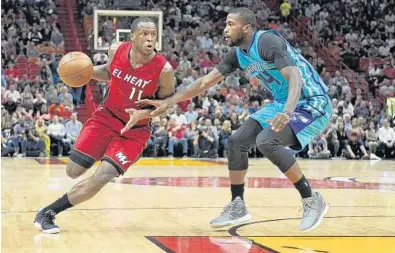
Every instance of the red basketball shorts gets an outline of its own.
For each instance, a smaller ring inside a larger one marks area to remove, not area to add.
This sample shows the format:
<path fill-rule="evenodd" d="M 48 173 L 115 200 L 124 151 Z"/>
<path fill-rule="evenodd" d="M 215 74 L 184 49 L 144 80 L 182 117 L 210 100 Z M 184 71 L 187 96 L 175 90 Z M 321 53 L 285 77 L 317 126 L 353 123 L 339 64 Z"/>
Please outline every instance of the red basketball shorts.
<path fill-rule="evenodd" d="M 94 113 L 92 117 L 85 123 L 75 143 L 74 148 L 71 152 L 70 157 L 71 160 L 81 166 L 88 168 L 92 167 L 95 162 L 99 160 L 103 160 L 108 162 L 116 168 L 120 174 L 123 174 L 140 156 L 146 146 L 151 134 L 150 129 L 148 125 L 140 127 L 133 128 L 122 135 L 121 136 L 120 131 L 124 126 L 126 124 L 119 119 L 104 107 L 100 106 Z"/>

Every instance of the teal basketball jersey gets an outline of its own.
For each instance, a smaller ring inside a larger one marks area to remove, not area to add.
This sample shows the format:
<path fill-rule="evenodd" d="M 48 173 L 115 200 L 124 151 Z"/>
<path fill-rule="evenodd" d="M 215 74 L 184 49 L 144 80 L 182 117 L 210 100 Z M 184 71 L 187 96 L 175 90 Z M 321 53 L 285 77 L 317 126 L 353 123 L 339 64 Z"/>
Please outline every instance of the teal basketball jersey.
<path fill-rule="evenodd" d="M 236 52 L 240 68 L 248 72 L 252 76 L 258 79 L 265 88 L 271 92 L 275 102 L 285 104 L 288 96 L 288 89 L 289 83 L 282 75 L 279 69 L 277 69 L 274 63 L 265 61 L 259 54 L 259 39 L 262 34 L 267 33 L 273 33 L 282 38 L 286 43 L 288 53 L 299 70 L 303 81 L 301 95 L 299 101 L 298 106 L 312 111 L 319 112 L 319 114 L 325 114 L 324 108 L 329 102 L 326 95 L 328 88 L 324 83 L 317 72 L 305 58 L 294 48 L 275 30 L 262 30 L 256 32 L 250 45 L 246 53 L 238 47 L 236 48 Z"/>

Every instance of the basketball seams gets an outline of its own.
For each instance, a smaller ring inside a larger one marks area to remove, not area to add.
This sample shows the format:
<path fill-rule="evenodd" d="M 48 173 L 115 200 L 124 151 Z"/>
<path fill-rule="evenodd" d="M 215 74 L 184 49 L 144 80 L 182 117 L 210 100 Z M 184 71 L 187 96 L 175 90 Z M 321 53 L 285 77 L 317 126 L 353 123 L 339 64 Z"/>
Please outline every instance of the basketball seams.
<path fill-rule="evenodd" d="M 60 75 L 59 70 L 58 74 L 59 72 L 59 77 L 66 77 L 78 74 L 82 72 L 91 67 L 93 68 L 93 65 L 90 59 L 78 58 L 77 59 L 73 59 L 67 62 L 62 65 L 59 66 L 59 69 L 65 66 L 71 62 L 77 60 L 86 60 L 88 61 L 89 59 L 90 63 L 89 66 L 88 66 L 85 68 L 81 70 L 80 71 L 65 75 Z"/>

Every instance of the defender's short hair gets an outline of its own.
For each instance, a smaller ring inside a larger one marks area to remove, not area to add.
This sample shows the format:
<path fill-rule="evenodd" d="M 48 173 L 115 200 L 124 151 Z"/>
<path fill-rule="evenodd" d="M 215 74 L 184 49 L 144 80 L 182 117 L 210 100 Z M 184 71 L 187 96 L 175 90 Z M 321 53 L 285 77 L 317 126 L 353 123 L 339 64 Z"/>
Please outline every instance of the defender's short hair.
<path fill-rule="evenodd" d="M 238 7 L 240 8 L 236 8 L 230 11 L 229 14 L 236 14 L 240 16 L 245 22 L 246 24 L 250 24 L 254 30 L 257 27 L 257 23 L 255 13 L 251 10 L 249 8 L 243 7 Z"/>
<path fill-rule="evenodd" d="M 143 22 L 150 22 L 155 24 L 156 25 L 154 21 L 149 17 L 139 17 L 133 21 L 130 28 L 131 29 L 131 33 L 134 33 L 137 29 L 139 24 Z"/>

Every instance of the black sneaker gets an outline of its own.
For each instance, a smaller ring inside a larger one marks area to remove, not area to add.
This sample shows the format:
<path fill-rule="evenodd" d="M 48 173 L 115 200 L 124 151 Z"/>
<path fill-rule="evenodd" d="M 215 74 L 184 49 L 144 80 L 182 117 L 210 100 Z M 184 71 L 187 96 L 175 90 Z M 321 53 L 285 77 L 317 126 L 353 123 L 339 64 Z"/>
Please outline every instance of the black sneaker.
<path fill-rule="evenodd" d="M 36 215 L 34 223 L 35 227 L 42 231 L 42 232 L 50 234 L 55 234 L 60 232 L 60 231 L 59 227 L 55 224 L 54 225 L 54 221 L 56 213 L 52 210 L 48 210 L 45 212 L 40 211 L 37 215 Z"/>

